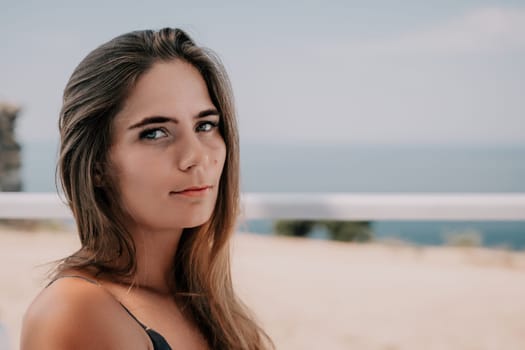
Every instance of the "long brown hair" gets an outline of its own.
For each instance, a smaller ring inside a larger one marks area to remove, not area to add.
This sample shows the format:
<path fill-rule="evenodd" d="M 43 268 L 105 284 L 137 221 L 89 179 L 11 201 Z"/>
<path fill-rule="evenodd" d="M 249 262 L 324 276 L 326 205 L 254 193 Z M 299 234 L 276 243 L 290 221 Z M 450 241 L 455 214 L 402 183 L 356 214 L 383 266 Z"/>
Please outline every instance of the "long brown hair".
<path fill-rule="evenodd" d="M 114 204 L 118 198 L 115 184 L 98 185 L 109 167 L 108 152 L 111 145 L 112 121 L 139 78 L 156 63 L 174 60 L 183 60 L 191 64 L 199 71 L 206 83 L 211 99 L 221 116 L 219 128 L 225 142 L 227 152 L 214 212 L 208 222 L 199 227 L 184 230 L 176 252 L 173 267 L 173 296 L 184 305 L 213 349 L 263 349 L 274 347 L 267 335 L 256 323 L 250 313 L 233 292 L 230 263 L 230 239 L 233 233 L 239 208 L 239 145 L 233 97 L 228 77 L 219 59 L 208 49 L 197 46 L 185 32 L 179 29 L 165 28 L 159 31 L 137 31 L 119 36 L 95 49 L 75 69 L 65 89 L 59 123 L 61 146 L 57 173 L 67 201 L 75 217 L 81 244 L 80 250 L 63 260 L 57 269 L 58 273 L 71 268 L 93 270 L 97 273 L 120 278 L 132 278 L 136 270 L 135 248 L 132 238 L 125 228 L 126 214 L 120 206 Z"/>

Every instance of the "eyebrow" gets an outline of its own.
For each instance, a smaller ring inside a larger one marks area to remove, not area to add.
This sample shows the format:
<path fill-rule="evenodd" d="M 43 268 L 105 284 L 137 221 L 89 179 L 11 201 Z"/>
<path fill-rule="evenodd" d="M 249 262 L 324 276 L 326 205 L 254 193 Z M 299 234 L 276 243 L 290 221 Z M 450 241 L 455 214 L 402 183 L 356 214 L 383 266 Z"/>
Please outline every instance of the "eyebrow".
<path fill-rule="evenodd" d="M 175 118 L 163 116 L 150 116 L 152 117 L 147 117 L 143 119 L 139 122 L 130 126 L 129 130 L 137 128 L 150 124 L 172 122 L 176 124 L 178 123 L 178 120 Z M 203 118 L 212 115 L 220 116 L 219 112 L 215 108 L 211 108 L 202 111 L 197 114 L 192 118 L 196 119 Z"/>

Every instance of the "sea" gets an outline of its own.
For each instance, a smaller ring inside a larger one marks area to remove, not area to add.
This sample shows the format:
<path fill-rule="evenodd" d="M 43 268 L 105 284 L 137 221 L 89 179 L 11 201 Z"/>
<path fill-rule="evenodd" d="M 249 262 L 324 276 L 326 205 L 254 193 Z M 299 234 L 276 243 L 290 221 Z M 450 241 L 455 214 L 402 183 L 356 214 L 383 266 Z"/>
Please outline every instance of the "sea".
<path fill-rule="evenodd" d="M 284 192 L 288 193 L 305 192 L 314 193 L 327 192 L 378 193 L 508 193 L 525 192 L 525 145 L 511 146 L 441 146 L 419 145 L 394 146 L 372 145 L 298 145 L 276 144 L 251 144 L 241 142 L 241 187 L 243 192 Z M 418 221 L 391 220 L 371 222 L 371 228 L 374 241 L 404 241 L 416 245 L 442 245 L 450 242 L 450 237 L 464 234 L 476 236 L 479 245 L 516 250 L 525 250 L 525 221 Z M 55 171 L 57 144 L 52 142 L 30 142 L 22 145 L 22 152 L 24 192 L 55 192 Z M 270 220 L 252 220 L 242 224 L 243 229 L 260 234 L 272 234 L 274 222 Z M 311 239 L 326 239 L 326 233 L 318 230 L 312 233 Z"/>

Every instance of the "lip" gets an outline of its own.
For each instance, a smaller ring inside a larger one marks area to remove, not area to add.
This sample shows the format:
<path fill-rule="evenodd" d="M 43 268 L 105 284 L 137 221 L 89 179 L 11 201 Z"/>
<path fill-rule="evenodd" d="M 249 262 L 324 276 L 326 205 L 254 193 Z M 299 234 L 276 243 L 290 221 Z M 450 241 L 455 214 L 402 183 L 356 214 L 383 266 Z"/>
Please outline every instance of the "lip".
<path fill-rule="evenodd" d="M 172 194 L 185 196 L 192 197 L 197 197 L 206 195 L 212 187 L 212 186 L 208 185 L 205 185 L 201 186 L 194 186 L 178 191 L 173 191 L 169 193 Z"/>

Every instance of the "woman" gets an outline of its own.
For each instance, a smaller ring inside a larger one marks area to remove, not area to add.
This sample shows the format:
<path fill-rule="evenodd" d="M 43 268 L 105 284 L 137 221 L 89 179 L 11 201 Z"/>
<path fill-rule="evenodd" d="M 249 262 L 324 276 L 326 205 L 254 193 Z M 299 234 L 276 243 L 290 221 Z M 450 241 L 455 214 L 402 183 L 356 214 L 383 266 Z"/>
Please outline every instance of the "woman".
<path fill-rule="evenodd" d="M 234 294 L 230 272 L 229 242 L 233 232 L 239 204 L 239 160 L 238 137 L 232 95 L 227 75 L 219 61 L 207 50 L 198 46 L 182 30 L 166 28 L 159 31 L 138 31 L 119 36 L 91 52 L 74 71 L 65 89 L 59 124 L 61 137 L 59 175 L 66 198 L 76 220 L 81 246 L 77 252 L 61 261 L 51 282 L 37 297 L 25 314 L 21 343 L 22 350 L 75 349 L 264 349 L 273 347 L 268 337 L 257 325 L 248 311 Z"/>

